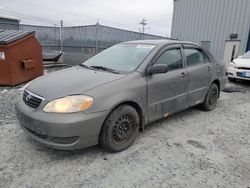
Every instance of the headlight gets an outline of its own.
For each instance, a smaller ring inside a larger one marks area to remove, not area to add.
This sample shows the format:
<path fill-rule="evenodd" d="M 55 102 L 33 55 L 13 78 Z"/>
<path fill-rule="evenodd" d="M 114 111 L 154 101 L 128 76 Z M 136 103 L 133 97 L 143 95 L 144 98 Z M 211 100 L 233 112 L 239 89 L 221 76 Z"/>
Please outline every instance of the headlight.
<path fill-rule="evenodd" d="M 235 68 L 236 68 L 236 64 L 234 62 L 230 62 L 229 65 L 230 67 Z"/>
<path fill-rule="evenodd" d="M 44 112 L 64 113 L 70 113 L 83 111 L 91 107 L 91 106 L 93 102 L 93 98 L 88 96 L 82 95 L 76 95 L 72 96 L 67 96 L 63 98 L 56 99 L 52 101 L 45 105 L 45 106 L 43 109 Z"/>

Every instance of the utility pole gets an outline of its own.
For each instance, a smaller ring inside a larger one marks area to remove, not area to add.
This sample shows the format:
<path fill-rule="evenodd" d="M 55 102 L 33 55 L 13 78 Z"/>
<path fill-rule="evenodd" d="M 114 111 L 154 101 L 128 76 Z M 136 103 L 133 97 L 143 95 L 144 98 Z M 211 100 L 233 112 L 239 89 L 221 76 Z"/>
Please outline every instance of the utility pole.
<path fill-rule="evenodd" d="M 144 17 L 141 22 L 138 24 L 142 25 L 142 32 L 139 28 L 140 31 L 143 35 L 144 36 L 145 30 L 145 26 L 147 25 L 147 21 Z M 143 37 L 143 38 L 144 38 L 144 37 Z"/>
<path fill-rule="evenodd" d="M 60 62 L 63 63 L 63 20 L 60 20 L 60 50 L 62 54 L 61 59 L 60 57 Z"/>

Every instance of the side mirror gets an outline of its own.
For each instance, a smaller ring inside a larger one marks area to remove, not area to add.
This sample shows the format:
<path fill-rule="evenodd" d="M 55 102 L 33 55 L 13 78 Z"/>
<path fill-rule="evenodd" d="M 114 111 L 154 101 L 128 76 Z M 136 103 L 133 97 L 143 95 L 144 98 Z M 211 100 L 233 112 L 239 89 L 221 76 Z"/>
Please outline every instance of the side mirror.
<path fill-rule="evenodd" d="M 154 65 L 148 68 L 147 70 L 147 74 L 151 75 L 154 74 L 159 74 L 168 72 L 168 66 L 166 65 L 161 64 L 158 64 Z"/>

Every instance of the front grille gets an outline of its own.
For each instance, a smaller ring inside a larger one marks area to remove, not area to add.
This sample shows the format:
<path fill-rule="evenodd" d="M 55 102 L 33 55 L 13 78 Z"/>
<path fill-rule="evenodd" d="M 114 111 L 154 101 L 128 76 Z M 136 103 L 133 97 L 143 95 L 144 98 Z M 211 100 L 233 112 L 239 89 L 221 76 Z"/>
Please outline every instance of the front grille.
<path fill-rule="evenodd" d="M 238 69 L 249 70 L 250 70 L 250 68 L 248 67 L 238 67 Z"/>
<path fill-rule="evenodd" d="M 23 96 L 23 100 L 25 104 L 33 108 L 37 108 L 41 103 L 43 99 L 43 98 L 36 95 L 31 92 L 30 92 L 26 90 L 24 90 Z"/>

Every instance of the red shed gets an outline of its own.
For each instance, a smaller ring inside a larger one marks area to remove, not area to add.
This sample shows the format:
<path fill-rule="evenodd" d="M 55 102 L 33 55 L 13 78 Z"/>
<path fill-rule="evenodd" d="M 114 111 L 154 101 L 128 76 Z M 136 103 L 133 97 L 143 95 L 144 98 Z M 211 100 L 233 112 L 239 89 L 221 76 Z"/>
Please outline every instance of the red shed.
<path fill-rule="evenodd" d="M 35 33 L 28 31 L 6 30 L 0 30 L 0 85 L 8 85 L 13 86 L 33 79 L 43 74 L 43 70 L 42 51 L 41 45 L 35 37 Z"/>

